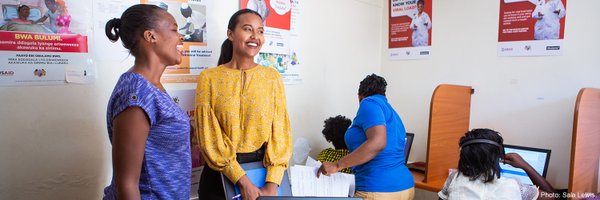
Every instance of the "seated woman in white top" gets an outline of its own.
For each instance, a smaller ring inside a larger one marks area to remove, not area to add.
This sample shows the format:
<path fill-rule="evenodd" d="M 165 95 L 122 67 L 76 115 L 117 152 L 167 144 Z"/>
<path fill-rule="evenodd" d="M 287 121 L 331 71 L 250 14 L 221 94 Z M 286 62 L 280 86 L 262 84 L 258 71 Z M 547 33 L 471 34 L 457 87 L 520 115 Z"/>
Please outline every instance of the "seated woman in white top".
<path fill-rule="evenodd" d="M 460 149 L 460 157 L 458 167 L 458 171 L 450 174 L 442 189 L 438 194 L 439 198 L 444 200 L 448 199 L 452 200 L 457 199 L 465 200 L 474 199 L 515 199 L 531 200 L 540 198 L 538 187 L 541 191 L 550 193 L 554 191 L 553 187 L 526 162 L 518 154 L 512 153 L 504 155 L 503 146 L 503 139 L 498 132 L 488 129 L 473 129 L 465 134 L 459 141 Z M 514 179 L 500 177 L 500 170 L 499 161 L 504 157 L 505 162 L 517 168 L 523 169 L 528 175 L 535 185 L 530 185 L 522 184 Z"/>

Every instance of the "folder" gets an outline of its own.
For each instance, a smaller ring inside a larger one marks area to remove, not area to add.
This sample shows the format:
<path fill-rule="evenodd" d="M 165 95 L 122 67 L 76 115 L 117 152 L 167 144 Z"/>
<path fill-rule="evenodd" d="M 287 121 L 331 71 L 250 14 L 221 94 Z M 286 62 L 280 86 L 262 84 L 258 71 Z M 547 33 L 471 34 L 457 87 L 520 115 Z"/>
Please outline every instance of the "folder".
<path fill-rule="evenodd" d="M 263 161 L 255 161 L 257 162 L 244 163 L 240 165 L 245 171 L 247 176 L 250 180 L 256 187 L 261 188 L 265 185 L 267 170 L 263 165 Z M 243 200 L 239 195 L 240 191 L 239 187 L 231 182 L 222 172 L 221 177 L 225 193 L 225 197 L 228 199 Z M 288 176 L 287 170 L 286 170 L 282 179 L 281 183 L 278 188 L 278 196 L 292 196 L 291 187 Z"/>

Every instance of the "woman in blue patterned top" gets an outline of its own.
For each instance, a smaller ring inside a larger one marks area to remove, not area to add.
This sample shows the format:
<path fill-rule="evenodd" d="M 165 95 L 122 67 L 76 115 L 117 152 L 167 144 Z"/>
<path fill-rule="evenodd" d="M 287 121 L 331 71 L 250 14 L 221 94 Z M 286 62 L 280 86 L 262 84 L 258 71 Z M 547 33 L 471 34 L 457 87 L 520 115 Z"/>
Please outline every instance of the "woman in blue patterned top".
<path fill-rule="evenodd" d="M 355 195 L 366 200 L 393 199 L 400 200 L 412 200 L 414 196 L 414 180 L 404 161 L 404 151 L 406 132 L 401 119 L 388 101 L 385 95 L 387 83 L 383 77 L 372 74 L 361 81 L 358 92 L 359 108 L 350 128 L 346 131 L 345 140 L 347 146 L 351 153 L 336 162 L 324 162 L 320 168 L 318 174 L 330 175 L 348 167 L 353 167 L 352 170 L 355 175 L 356 190 Z"/>
<path fill-rule="evenodd" d="M 180 108 L 176 104 L 166 92 L 160 81 L 160 77 L 167 66 L 178 65 L 181 61 L 181 52 L 177 47 L 182 44 L 183 37 L 178 34 L 176 20 L 168 13 L 155 5 L 135 5 L 125 10 L 120 19 L 116 18 L 106 22 L 106 35 L 112 42 L 116 42 L 120 37 L 124 46 L 135 58 L 135 65 L 122 75 L 115 86 L 107 108 L 107 122 L 108 134 L 112 144 L 113 177 L 110 185 L 104 189 L 104 199 L 189 199 L 191 170 L 190 147 L 189 136 L 190 132 L 189 119 L 186 113 Z"/>

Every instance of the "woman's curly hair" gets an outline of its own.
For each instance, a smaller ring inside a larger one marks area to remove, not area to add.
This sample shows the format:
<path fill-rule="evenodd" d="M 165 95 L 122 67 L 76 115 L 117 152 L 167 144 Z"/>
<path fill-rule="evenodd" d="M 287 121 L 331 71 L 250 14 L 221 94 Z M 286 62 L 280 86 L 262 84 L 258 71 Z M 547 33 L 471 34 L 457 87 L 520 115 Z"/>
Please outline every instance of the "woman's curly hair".
<path fill-rule="evenodd" d="M 337 115 L 339 116 L 327 118 L 324 122 L 324 129 L 321 131 L 327 141 L 332 143 L 336 149 L 347 149 L 344 138 L 345 133 L 352 123 L 351 120 L 341 115 Z"/>
<path fill-rule="evenodd" d="M 372 75 L 369 75 L 360 82 L 359 91 L 358 90 L 358 95 L 365 97 L 365 98 L 374 95 L 378 94 L 384 96 L 385 96 L 386 88 L 387 84 L 386 80 L 382 77 L 375 74 L 370 74 Z"/>

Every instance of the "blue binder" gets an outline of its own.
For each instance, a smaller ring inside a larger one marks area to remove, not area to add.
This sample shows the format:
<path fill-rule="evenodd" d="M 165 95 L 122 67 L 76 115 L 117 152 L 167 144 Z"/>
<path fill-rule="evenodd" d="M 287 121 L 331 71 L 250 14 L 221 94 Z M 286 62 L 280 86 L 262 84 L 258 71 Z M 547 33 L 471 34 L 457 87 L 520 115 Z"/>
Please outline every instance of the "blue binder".
<path fill-rule="evenodd" d="M 241 164 L 241 166 L 245 171 L 247 176 L 253 184 L 259 188 L 262 188 L 265 184 L 266 174 L 267 170 L 263 165 L 262 161 L 253 162 Z M 242 197 L 233 198 L 240 194 L 240 190 L 238 186 L 233 184 L 228 178 L 221 173 L 221 176 L 226 198 L 229 199 L 242 200 Z M 291 189 L 291 184 L 290 186 L 287 170 L 286 170 L 283 177 L 280 185 L 278 189 L 278 196 L 292 196 Z"/>

